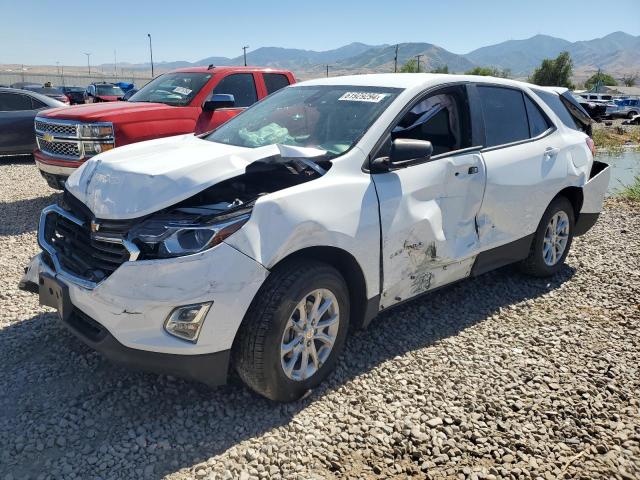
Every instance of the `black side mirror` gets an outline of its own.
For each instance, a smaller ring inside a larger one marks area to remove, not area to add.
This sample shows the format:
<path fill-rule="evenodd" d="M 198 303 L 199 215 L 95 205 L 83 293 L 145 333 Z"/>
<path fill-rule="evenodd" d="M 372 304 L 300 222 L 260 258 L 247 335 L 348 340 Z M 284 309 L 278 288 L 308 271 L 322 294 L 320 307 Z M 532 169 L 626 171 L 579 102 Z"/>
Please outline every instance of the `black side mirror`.
<path fill-rule="evenodd" d="M 379 172 L 387 171 L 406 167 L 418 163 L 422 163 L 429 160 L 434 151 L 431 142 L 423 140 L 401 138 L 393 140 L 388 157 L 384 157 L 376 158 L 372 163 L 372 170 Z"/>
<path fill-rule="evenodd" d="M 224 108 L 232 108 L 235 104 L 235 100 L 234 95 L 228 94 L 213 94 L 209 100 L 205 101 L 202 107 L 203 111 L 213 111 L 217 109 Z"/>

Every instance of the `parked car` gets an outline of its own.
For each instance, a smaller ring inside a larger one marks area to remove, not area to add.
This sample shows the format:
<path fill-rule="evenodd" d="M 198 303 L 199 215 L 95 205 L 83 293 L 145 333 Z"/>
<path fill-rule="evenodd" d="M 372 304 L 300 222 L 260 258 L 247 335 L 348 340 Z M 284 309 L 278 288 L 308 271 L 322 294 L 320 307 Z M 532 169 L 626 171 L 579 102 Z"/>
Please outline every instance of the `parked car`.
<path fill-rule="evenodd" d="M 124 94 L 121 88 L 111 83 L 93 83 L 88 85 L 83 94 L 84 103 L 89 103 L 112 102 L 120 100 Z"/>
<path fill-rule="evenodd" d="M 60 102 L 65 104 L 70 105 L 70 100 L 60 89 L 52 87 L 25 87 L 25 89 L 54 99 Z"/>
<path fill-rule="evenodd" d="M 615 106 L 607 107 L 607 115 L 613 118 L 624 118 L 631 119 L 636 115 L 640 114 L 640 99 L 633 99 L 615 100 Z"/>
<path fill-rule="evenodd" d="M 60 86 L 56 87 L 63 92 L 68 98 L 71 105 L 82 104 L 84 103 L 84 93 L 85 89 L 83 87 L 73 86 Z"/>
<path fill-rule="evenodd" d="M 599 122 L 603 119 L 607 117 L 607 104 L 592 102 L 584 99 L 583 97 L 574 95 L 575 99 L 594 121 Z"/>
<path fill-rule="evenodd" d="M 411 298 L 516 261 L 528 274 L 543 277 L 560 272 L 574 237 L 587 231 L 597 220 L 609 178 L 608 166 L 593 159 L 593 142 L 585 132 L 592 121 L 565 90 L 488 77 L 420 74 L 386 74 L 317 79 L 282 89 L 205 136 L 182 135 L 125 146 L 93 157 L 68 179 L 62 203 L 43 210 L 38 235 L 43 251 L 30 262 L 20 287 L 39 292 L 41 302 L 57 309 L 63 324 L 87 344 L 120 363 L 199 380 L 212 385 L 224 383 L 231 368 L 255 391 L 276 401 L 292 401 L 320 383 L 336 365 L 350 327 L 365 327 L 375 315 Z"/>
<path fill-rule="evenodd" d="M 129 100 L 134 94 L 138 92 L 138 91 L 139 90 L 134 88 L 127 91 L 122 98 L 123 101 L 129 101 Z"/>
<path fill-rule="evenodd" d="M 46 96 L 26 90 L 7 88 L 0 88 L 0 155 L 17 155 L 32 154 L 36 144 L 33 126 L 35 116 L 43 110 L 51 108 L 62 108 L 66 105 Z"/>
<path fill-rule="evenodd" d="M 61 188 L 67 177 L 88 158 L 103 151 L 116 147 L 145 140 L 193 132 L 199 134 L 213 129 L 265 96 L 295 81 L 293 75 L 289 71 L 250 67 L 196 67 L 173 71 L 155 78 L 125 102 L 112 102 L 78 106 L 58 111 L 51 111 L 37 117 L 35 125 L 39 146 L 34 155 L 42 175 L 53 188 Z M 234 102 L 211 102 L 211 96 L 219 94 L 233 95 Z M 42 141 L 48 133 L 52 138 L 48 141 Z"/>
<path fill-rule="evenodd" d="M 43 86 L 44 85 L 31 82 L 17 82 L 10 85 L 10 88 L 19 89 L 24 89 L 30 87 L 36 88 L 43 87 Z"/>

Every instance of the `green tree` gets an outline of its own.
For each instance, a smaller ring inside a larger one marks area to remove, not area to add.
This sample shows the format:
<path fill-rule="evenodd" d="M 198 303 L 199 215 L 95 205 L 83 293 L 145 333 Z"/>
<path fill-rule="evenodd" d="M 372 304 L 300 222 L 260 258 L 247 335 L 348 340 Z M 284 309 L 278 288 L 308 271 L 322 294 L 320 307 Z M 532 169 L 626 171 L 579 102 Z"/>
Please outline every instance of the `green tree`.
<path fill-rule="evenodd" d="M 575 87 L 570 80 L 572 73 L 573 62 L 568 52 L 562 52 L 559 56 L 554 59 L 544 59 L 539 67 L 535 69 L 533 73 L 529 79 L 531 83 L 543 86 L 560 86 L 572 89 Z"/>
<path fill-rule="evenodd" d="M 500 76 L 499 70 L 493 67 L 481 67 L 479 66 L 465 72 L 465 74 L 469 75 L 490 76 Z"/>
<path fill-rule="evenodd" d="M 432 73 L 449 74 L 448 64 L 443 66 L 441 66 L 437 67 L 429 72 Z"/>
<path fill-rule="evenodd" d="M 625 86 L 630 87 L 635 86 L 638 78 L 638 74 L 633 74 L 631 75 L 626 75 L 622 77 L 622 81 Z"/>
<path fill-rule="evenodd" d="M 603 72 L 599 71 L 590 77 L 585 83 L 585 88 L 589 90 L 597 86 L 602 85 L 613 86 L 617 85 L 617 81 L 610 75 Z"/>
<path fill-rule="evenodd" d="M 401 66 L 400 71 L 402 73 L 417 73 L 419 72 L 417 62 L 418 61 L 414 58 L 410 58 L 405 64 Z"/>

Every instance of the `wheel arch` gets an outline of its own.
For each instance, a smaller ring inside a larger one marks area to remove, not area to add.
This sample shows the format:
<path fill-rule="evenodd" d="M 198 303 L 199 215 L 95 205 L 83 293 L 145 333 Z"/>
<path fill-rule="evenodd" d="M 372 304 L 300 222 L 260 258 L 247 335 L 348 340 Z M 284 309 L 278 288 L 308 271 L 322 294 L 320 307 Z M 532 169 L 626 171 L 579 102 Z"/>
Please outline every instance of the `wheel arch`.
<path fill-rule="evenodd" d="M 573 207 L 574 213 L 574 218 L 576 222 L 579 217 L 584 200 L 583 188 L 574 186 L 570 186 L 561 190 L 549 203 L 549 205 L 557 198 L 561 196 L 567 198 Z"/>
<path fill-rule="evenodd" d="M 305 259 L 320 261 L 334 267 L 343 277 L 348 287 L 351 313 L 350 326 L 354 329 L 364 328 L 375 315 L 377 311 L 377 296 L 371 303 L 367 298 L 367 287 L 366 278 L 362 268 L 354 256 L 347 251 L 337 247 L 329 246 L 311 246 L 292 252 L 278 261 L 270 270 L 278 268 L 291 261 Z"/>

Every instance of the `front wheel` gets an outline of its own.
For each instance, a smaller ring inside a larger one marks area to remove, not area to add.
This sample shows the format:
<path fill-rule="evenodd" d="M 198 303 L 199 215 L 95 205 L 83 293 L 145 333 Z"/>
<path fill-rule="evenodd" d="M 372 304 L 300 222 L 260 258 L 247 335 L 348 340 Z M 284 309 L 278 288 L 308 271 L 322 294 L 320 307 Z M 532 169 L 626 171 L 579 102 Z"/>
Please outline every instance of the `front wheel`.
<path fill-rule="evenodd" d="M 349 297 L 346 283 L 338 271 L 326 264 L 314 261 L 292 261 L 284 264 L 271 273 L 249 310 L 234 345 L 233 361 L 240 378 L 254 391 L 272 400 L 279 401 L 291 401 L 299 398 L 326 378 L 333 369 L 343 347 L 348 329 L 349 317 Z"/>
<path fill-rule="evenodd" d="M 520 263 L 520 267 L 523 272 L 538 277 L 545 277 L 553 275 L 559 271 L 563 264 L 569 251 L 572 242 L 575 222 L 573 206 L 565 196 L 554 199 L 545 212 L 535 234 L 528 257 Z"/>

